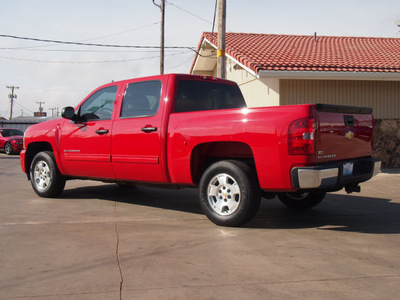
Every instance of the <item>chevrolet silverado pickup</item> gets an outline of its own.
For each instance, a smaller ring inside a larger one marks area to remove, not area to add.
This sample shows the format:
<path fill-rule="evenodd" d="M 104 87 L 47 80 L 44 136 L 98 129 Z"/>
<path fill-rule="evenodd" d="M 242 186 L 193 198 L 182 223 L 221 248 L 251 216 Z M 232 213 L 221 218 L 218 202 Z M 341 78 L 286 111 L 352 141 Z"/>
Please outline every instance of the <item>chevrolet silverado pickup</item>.
<path fill-rule="evenodd" d="M 252 219 L 259 207 L 261 197 L 278 197 L 288 207 L 302 209 L 314 207 L 322 201 L 326 193 L 345 188 L 347 192 L 360 192 L 359 183 L 367 181 L 380 171 L 380 160 L 372 158 L 373 126 L 372 110 L 368 108 L 317 104 L 254 108 L 248 108 L 238 86 L 233 82 L 213 77 L 177 74 L 169 74 L 109 83 L 98 88 L 90 94 L 76 107 L 65 107 L 62 112 L 62 118 L 34 125 L 27 129 L 24 136 L 24 149 L 20 155 L 22 169 L 27 175 L 35 192 L 42 197 L 57 197 L 64 189 L 67 179 L 89 179 L 116 183 L 120 185 L 150 185 L 173 188 L 186 187 L 199 187 L 199 202 L 206 216 L 217 225 L 228 226 L 240 226 Z"/>

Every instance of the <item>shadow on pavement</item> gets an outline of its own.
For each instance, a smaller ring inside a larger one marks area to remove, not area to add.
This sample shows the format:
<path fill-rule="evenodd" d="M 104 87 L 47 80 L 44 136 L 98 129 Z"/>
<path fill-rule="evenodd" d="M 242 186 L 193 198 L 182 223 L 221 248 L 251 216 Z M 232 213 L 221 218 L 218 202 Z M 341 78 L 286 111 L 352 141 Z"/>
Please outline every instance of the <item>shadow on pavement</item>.
<path fill-rule="evenodd" d="M 270 200 L 264 199 L 255 218 L 244 227 L 248 228 L 285 229 L 317 228 L 321 230 L 329 230 L 379 234 L 400 234 L 400 204 L 393 202 L 389 199 L 336 194 L 328 194 L 322 203 L 313 209 L 302 211 L 293 210 L 286 207 L 276 198 Z M 203 214 L 198 201 L 198 190 L 193 188 L 177 190 L 143 187 L 120 187 L 114 184 L 107 184 L 65 190 L 61 198 L 72 199 L 98 199 L 158 208 L 199 214 Z"/>
<path fill-rule="evenodd" d="M 384 168 L 386 169 L 381 169 L 381 173 L 390 174 L 400 174 L 400 168 Z"/>
<path fill-rule="evenodd" d="M 201 208 L 198 202 L 198 194 L 197 189 L 192 188 L 182 189 L 167 189 L 143 187 L 120 187 L 115 184 L 106 184 L 104 185 L 90 186 L 71 189 L 67 189 L 62 193 L 61 197 L 71 199 L 88 199 L 97 198 L 103 200 L 112 201 L 159 208 L 193 213 L 202 214 Z"/>
<path fill-rule="evenodd" d="M 400 233 L 400 204 L 393 202 L 389 199 L 357 196 L 353 195 L 328 194 L 321 204 L 311 210 L 300 211 L 289 209 L 278 203 L 263 203 L 257 215 L 247 226 L 250 228 L 269 228 L 288 229 L 317 228 L 321 230 L 329 230 L 355 232 L 377 234 L 396 234 Z"/>

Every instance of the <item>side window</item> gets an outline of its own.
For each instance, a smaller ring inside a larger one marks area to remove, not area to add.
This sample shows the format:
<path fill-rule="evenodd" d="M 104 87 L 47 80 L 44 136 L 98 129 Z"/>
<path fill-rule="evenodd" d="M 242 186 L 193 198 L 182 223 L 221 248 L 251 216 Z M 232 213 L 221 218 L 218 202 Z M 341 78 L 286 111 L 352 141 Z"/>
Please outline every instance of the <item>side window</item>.
<path fill-rule="evenodd" d="M 162 84 L 161 81 L 145 81 L 143 82 L 132 83 L 127 86 L 125 93 L 120 116 L 122 118 L 143 117 L 152 116 L 156 114 L 158 110 L 160 102 Z"/>
<path fill-rule="evenodd" d="M 117 92 L 119 86 L 110 86 L 105 88 L 98 91 L 91 96 L 83 103 L 79 109 L 79 114 L 81 118 L 85 121 L 96 120 L 110 120 L 112 116 L 112 113 Z"/>
<path fill-rule="evenodd" d="M 0 130 L 0 136 L 6 137 L 15 136 L 23 136 L 23 132 L 19 130 L 13 129 L 3 129 L 5 130 Z"/>

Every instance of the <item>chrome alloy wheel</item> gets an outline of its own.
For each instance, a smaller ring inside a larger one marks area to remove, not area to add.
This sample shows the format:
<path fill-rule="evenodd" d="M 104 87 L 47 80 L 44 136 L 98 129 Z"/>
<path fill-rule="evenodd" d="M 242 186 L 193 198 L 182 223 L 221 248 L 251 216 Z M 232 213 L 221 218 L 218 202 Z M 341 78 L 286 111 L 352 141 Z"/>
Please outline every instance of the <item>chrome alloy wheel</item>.
<path fill-rule="evenodd" d="M 8 141 L 5 145 L 4 149 L 6 154 L 9 155 L 13 153 L 13 149 L 11 144 L 10 144 Z"/>
<path fill-rule="evenodd" d="M 45 161 L 42 160 L 37 162 L 34 168 L 33 173 L 33 181 L 36 186 L 38 190 L 42 191 L 46 190 L 49 186 L 51 182 L 51 174 L 49 166 Z"/>
<path fill-rule="evenodd" d="M 229 175 L 222 173 L 224 174 L 219 174 L 212 178 L 208 185 L 208 200 L 211 207 L 216 213 L 222 216 L 227 216 L 232 214 L 238 209 L 241 199 L 241 193 L 240 188 L 237 183 L 235 179 Z"/>

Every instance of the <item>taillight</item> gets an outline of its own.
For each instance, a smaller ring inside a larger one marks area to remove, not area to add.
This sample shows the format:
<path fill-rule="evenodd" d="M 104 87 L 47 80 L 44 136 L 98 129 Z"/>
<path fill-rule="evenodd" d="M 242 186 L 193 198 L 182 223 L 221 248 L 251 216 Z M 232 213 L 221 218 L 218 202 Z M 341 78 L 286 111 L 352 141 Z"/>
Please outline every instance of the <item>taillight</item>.
<path fill-rule="evenodd" d="M 293 121 L 289 126 L 288 142 L 289 148 L 289 155 L 303 155 L 314 154 L 315 144 L 315 122 L 314 118 L 303 118 Z"/>

